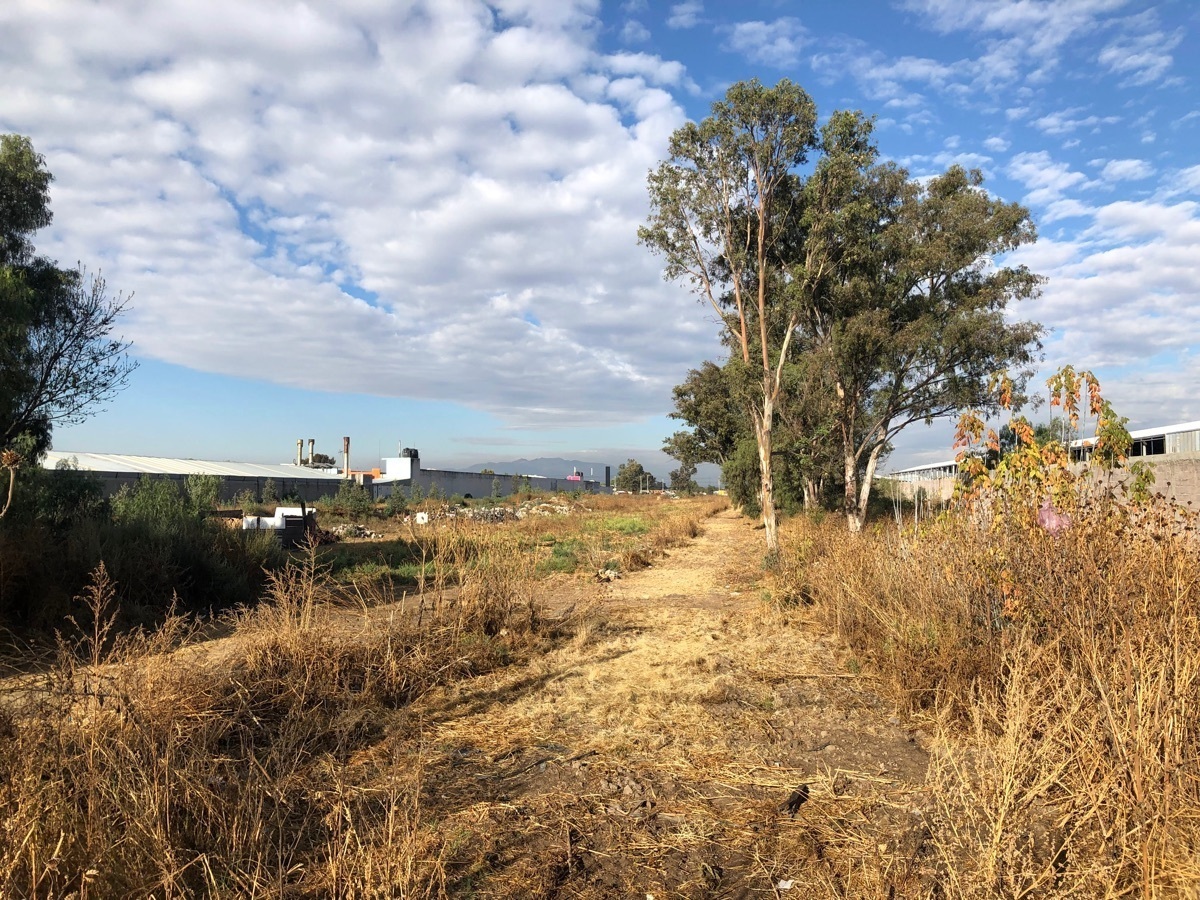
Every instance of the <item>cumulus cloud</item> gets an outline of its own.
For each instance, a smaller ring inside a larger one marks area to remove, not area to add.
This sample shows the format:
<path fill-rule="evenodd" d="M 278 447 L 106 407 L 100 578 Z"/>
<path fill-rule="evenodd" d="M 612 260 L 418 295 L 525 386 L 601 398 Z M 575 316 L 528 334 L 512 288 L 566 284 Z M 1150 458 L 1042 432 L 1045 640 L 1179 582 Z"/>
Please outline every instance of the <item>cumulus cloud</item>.
<path fill-rule="evenodd" d="M 1054 326 L 1057 337 L 1047 346 L 1051 368 L 1065 363 L 1135 375 L 1106 382 L 1107 393 L 1122 413 L 1145 425 L 1177 421 L 1198 415 L 1193 390 L 1185 389 L 1191 412 L 1179 405 L 1185 398 L 1178 392 L 1144 393 L 1147 379 L 1154 380 L 1143 364 L 1152 359 L 1187 360 L 1200 324 L 1200 272 L 1193 262 L 1200 254 L 1200 205 L 1194 202 L 1118 201 L 1091 209 L 1087 226 L 1072 239 L 1044 239 L 1013 254 L 1012 261 L 1024 263 L 1048 278 L 1041 297 L 1022 305 L 1021 314 Z M 1175 366 L 1175 375 L 1191 385 L 1190 376 Z M 1191 359 L 1190 371 L 1196 373 L 1196 361 Z"/>
<path fill-rule="evenodd" d="M 782 17 L 772 22 L 752 21 L 738 23 L 730 29 L 726 45 L 729 50 L 742 54 L 751 61 L 778 68 L 794 67 L 800 61 L 800 52 L 810 41 L 807 31 L 799 20 L 793 17 Z"/>
<path fill-rule="evenodd" d="M 1017 153 L 1010 161 L 1006 170 L 1008 175 L 1028 189 L 1023 201 L 1030 204 L 1045 205 L 1063 199 L 1066 193 L 1073 189 L 1088 186 L 1089 182 L 1085 175 L 1072 169 L 1065 163 L 1053 160 L 1046 151 Z"/>
<path fill-rule="evenodd" d="M 1007 150 L 1011 144 L 1011 142 L 1003 138 L 996 136 L 992 136 L 985 139 L 983 143 L 984 147 L 989 150 L 995 152 L 1003 152 Z"/>
<path fill-rule="evenodd" d="M 0 81 L 16 88 L 0 93 L 0 130 L 29 134 L 53 171 L 55 223 L 38 244 L 55 257 L 103 267 L 110 284 L 137 295 L 126 327 L 138 354 L 212 372 L 249 376 L 300 387 L 457 401 L 521 422 L 623 421 L 663 409 L 681 372 L 713 351 L 714 334 L 684 291 L 660 281 L 660 263 L 636 245 L 635 230 L 645 214 L 645 177 L 684 114 L 665 88 L 689 84 L 683 66 L 644 54 L 601 55 L 594 48 L 595 0 L 508 0 L 489 6 L 426 0 L 398 10 L 364 0 L 329 5 L 213 0 L 202 9 L 184 1 L 44 4 L 38 0 L 10 0 L 0 8 L 0 28 L 9 38 L 0 60 Z M 629 328 L 630 321 L 656 321 L 656 330 Z"/>
<path fill-rule="evenodd" d="M 700 23 L 703 12 L 703 0 L 684 0 L 684 2 L 673 4 L 670 9 L 666 24 L 670 29 L 690 29 Z"/>
<path fill-rule="evenodd" d="M 621 39 L 624 44 L 642 43 L 650 39 L 651 35 L 650 31 L 639 21 L 635 19 L 629 19 L 624 22 L 621 31 Z"/>
<path fill-rule="evenodd" d="M 1148 163 L 1142 160 L 1132 159 L 1108 160 L 1102 169 L 1101 178 L 1106 181 L 1142 180 L 1151 176 L 1154 172 L 1154 168 Z"/>

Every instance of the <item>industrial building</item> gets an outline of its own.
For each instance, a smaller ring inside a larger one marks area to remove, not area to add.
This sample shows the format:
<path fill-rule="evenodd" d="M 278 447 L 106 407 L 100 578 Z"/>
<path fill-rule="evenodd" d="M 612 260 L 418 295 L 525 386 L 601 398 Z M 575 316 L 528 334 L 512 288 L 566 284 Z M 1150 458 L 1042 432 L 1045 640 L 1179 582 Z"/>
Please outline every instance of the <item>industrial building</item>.
<path fill-rule="evenodd" d="M 376 500 L 385 499 L 396 491 L 409 498 L 416 492 L 426 497 L 433 493 L 446 497 L 459 496 L 464 498 L 505 497 L 526 488 L 536 491 L 580 491 L 588 493 L 611 493 L 611 487 L 606 483 L 585 479 L 579 473 L 563 478 L 466 472 L 422 468 L 418 450 L 404 447 L 400 457 L 384 458 L 381 472 L 373 477 L 371 487 Z"/>
<path fill-rule="evenodd" d="M 610 493 L 608 484 L 586 479 L 579 473 L 563 478 L 465 472 L 422 468 L 417 449 L 404 448 L 400 457 L 385 458 L 382 468 L 363 471 L 342 468 L 313 466 L 314 445 L 309 441 L 307 462 L 302 454 L 303 442 L 298 440 L 296 461 L 283 464 L 265 464 L 65 451 L 48 451 L 41 464 L 51 471 L 63 464 L 90 473 L 99 479 L 106 497 L 147 475 L 183 483 L 190 474 L 215 475 L 222 479 L 219 499 L 226 501 L 246 492 L 261 499 L 270 481 L 277 498 L 295 498 L 310 502 L 336 494 L 342 482 L 351 479 L 367 488 L 378 501 L 399 490 L 407 498 L 414 494 L 469 498 L 504 497 L 523 490 Z M 343 440 L 344 461 L 349 462 L 349 438 Z"/>
<path fill-rule="evenodd" d="M 116 493 L 122 486 L 134 484 L 144 475 L 171 480 L 182 484 L 187 476 L 195 474 L 220 476 L 222 480 L 220 500 L 228 500 L 247 491 L 260 498 L 267 482 L 271 480 L 277 497 L 295 497 L 309 502 L 335 494 L 344 476 L 336 469 L 322 469 L 293 464 L 264 464 L 64 451 L 48 451 L 42 462 L 43 468 L 54 469 L 63 464 L 88 472 L 99 479 L 105 497 Z"/>
<path fill-rule="evenodd" d="M 945 503 L 951 499 L 958 476 L 958 464 L 955 459 L 916 466 L 892 472 L 882 477 L 897 485 L 899 495 L 897 499 L 912 500 L 923 491 L 923 497 L 930 502 Z"/>

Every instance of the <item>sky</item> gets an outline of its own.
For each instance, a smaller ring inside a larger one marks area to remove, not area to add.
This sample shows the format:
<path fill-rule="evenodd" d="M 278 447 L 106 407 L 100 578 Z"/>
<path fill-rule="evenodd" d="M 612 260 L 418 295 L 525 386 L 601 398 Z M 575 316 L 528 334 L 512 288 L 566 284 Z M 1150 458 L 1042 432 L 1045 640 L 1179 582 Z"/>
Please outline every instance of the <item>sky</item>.
<path fill-rule="evenodd" d="M 1046 325 L 1045 372 L 1067 363 L 1094 370 L 1117 409 L 1137 428 L 1200 419 L 1200 90 L 1200 5 L 1186 0 L 848 0 L 844 2 L 584 0 L 103 0 L 3 0 L 0 16 L 0 131 L 29 135 L 53 175 L 53 225 L 34 238 L 42 254 L 103 273 L 112 293 L 130 297 L 121 328 L 139 365 L 124 392 L 88 422 L 55 432 L 55 449 L 270 462 L 292 459 L 296 438 L 316 438 L 318 452 L 336 453 L 351 435 L 353 464 L 365 466 L 412 445 L 431 468 L 540 455 L 618 463 L 633 455 L 662 477 L 672 464 L 656 451 L 673 429 L 671 388 L 721 350 L 713 317 L 635 238 L 647 212 L 646 173 L 663 158 L 671 131 L 706 114 L 734 81 L 793 79 L 813 96 L 822 120 L 839 108 L 875 115 L 880 151 L 920 178 L 957 164 L 982 169 L 988 191 L 1028 206 L 1041 237 L 1005 260 L 1046 276 L 1041 296 L 1013 307 L 1011 315 Z M 886 470 L 950 457 L 950 427 L 914 425 L 900 436 Z"/>

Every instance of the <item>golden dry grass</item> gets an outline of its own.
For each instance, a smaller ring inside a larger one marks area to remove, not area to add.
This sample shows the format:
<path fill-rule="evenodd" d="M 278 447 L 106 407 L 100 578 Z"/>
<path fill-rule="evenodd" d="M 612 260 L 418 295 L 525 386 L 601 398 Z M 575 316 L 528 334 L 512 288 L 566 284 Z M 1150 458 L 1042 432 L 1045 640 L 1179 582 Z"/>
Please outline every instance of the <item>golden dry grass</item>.
<path fill-rule="evenodd" d="M 790 537 L 795 578 L 826 623 L 844 637 L 897 701 L 933 719 L 928 729 L 937 734 L 929 778 L 937 812 L 929 819 L 942 889 L 953 897 L 1195 897 L 1200 883 L 1200 552 L 1189 517 L 1169 505 L 1122 506 L 1094 494 L 1074 509 L 1071 530 L 1054 536 L 1031 524 L 955 513 L 917 534 L 881 528 L 851 544 L 809 523 L 795 522 Z"/>
<path fill-rule="evenodd" d="M 517 669 L 578 633 L 587 638 L 587 609 L 547 611 L 536 595 L 547 533 L 581 528 L 581 514 L 508 527 L 459 526 L 431 529 L 421 537 L 432 566 L 427 592 L 397 600 L 366 582 L 342 587 L 330 581 L 313 553 L 273 579 L 268 601 L 233 618 L 230 638 L 196 645 L 196 630 L 176 617 L 156 634 L 115 637 L 109 633 L 115 590 L 100 569 L 80 612 L 81 637 L 61 644 L 57 661 L 44 675 L 8 684 L 0 715 L 0 897 L 249 896 L 441 896 L 453 892 L 465 830 L 439 827 L 446 814 L 442 798 L 429 796 L 429 770 L 445 761 L 444 747 L 432 743 L 423 719 L 449 685 L 479 685 L 491 673 Z M 717 507 L 704 502 L 639 508 L 650 527 L 634 536 L 644 558 L 696 531 L 697 522 Z"/>

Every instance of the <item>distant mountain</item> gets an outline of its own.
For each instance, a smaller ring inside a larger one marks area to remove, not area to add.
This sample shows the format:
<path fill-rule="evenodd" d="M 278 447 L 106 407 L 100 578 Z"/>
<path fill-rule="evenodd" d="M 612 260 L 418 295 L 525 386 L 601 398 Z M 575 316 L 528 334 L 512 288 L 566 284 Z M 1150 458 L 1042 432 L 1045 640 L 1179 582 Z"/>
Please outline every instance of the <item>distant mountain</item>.
<path fill-rule="evenodd" d="M 552 478 L 564 478 L 576 471 L 581 472 L 585 479 L 604 483 L 604 464 L 579 460 L 540 457 L 533 459 L 523 459 L 495 462 L 485 462 L 465 467 L 465 471 L 478 472 L 487 468 L 498 474 L 525 475 L 536 475 Z M 616 477 L 617 465 L 611 464 L 612 477 Z"/>

